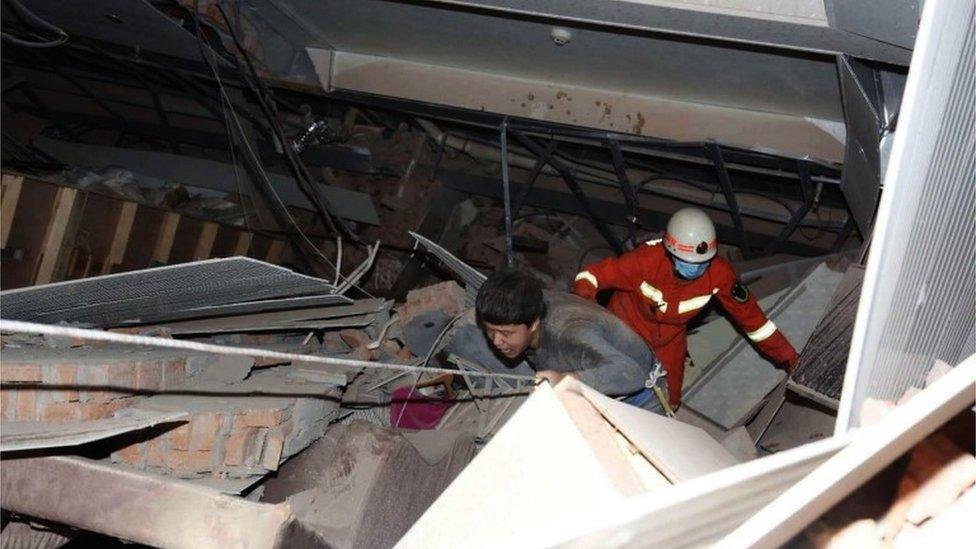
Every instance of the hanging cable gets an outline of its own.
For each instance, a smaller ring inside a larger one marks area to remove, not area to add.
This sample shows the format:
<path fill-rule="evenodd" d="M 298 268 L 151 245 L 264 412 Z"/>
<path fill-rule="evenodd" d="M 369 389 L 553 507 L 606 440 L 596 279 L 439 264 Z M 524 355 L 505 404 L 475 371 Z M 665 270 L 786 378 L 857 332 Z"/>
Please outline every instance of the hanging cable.
<path fill-rule="evenodd" d="M 241 75 L 256 96 L 260 105 L 271 125 L 274 133 L 281 146 L 282 152 L 303 189 L 328 228 L 336 235 L 340 230 L 358 244 L 364 243 L 344 220 L 334 214 L 333 209 L 326 198 L 320 195 L 313 179 L 296 152 L 289 144 L 277 116 L 277 109 L 274 99 L 257 72 L 248 52 L 244 47 L 235 28 L 223 7 L 222 2 L 218 1 L 217 7 L 237 48 L 244 60 L 250 74 L 250 79 L 238 62 L 237 64 Z"/>
<path fill-rule="evenodd" d="M 4 41 L 13 45 L 30 48 L 48 48 L 60 46 L 68 41 L 69 35 L 63 30 L 39 17 L 28 9 L 17 0 L 4 0 L 15 14 L 19 16 L 26 23 L 34 25 L 57 35 L 57 38 L 39 42 L 20 38 L 5 32 L 0 33 L 0 37 Z M 33 33 L 40 38 L 46 38 L 39 34 Z"/>

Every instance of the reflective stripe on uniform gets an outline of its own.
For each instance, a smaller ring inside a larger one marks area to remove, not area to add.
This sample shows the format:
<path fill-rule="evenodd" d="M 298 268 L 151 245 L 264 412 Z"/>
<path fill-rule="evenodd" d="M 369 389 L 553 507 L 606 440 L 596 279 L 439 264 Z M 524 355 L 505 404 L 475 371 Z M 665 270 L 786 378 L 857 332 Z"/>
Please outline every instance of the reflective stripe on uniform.
<path fill-rule="evenodd" d="M 772 321 L 768 321 L 758 329 L 752 332 L 746 333 L 749 339 L 757 343 L 763 341 L 772 335 L 777 329 L 776 325 Z"/>
<path fill-rule="evenodd" d="M 657 238 L 659 239 L 654 239 L 646 241 L 646 245 L 651 246 L 657 245 L 661 243 L 663 240 L 662 238 Z"/>
<path fill-rule="evenodd" d="M 712 294 L 708 294 L 679 302 L 678 310 L 678 314 L 682 314 L 702 308 L 710 301 Z"/>
<path fill-rule="evenodd" d="M 641 293 L 646 297 L 657 304 L 662 312 L 667 312 L 667 303 L 663 299 L 663 294 L 660 290 L 649 284 L 645 280 L 640 287 Z"/>
<path fill-rule="evenodd" d="M 599 288 L 598 280 L 593 274 L 588 271 L 582 271 L 576 275 L 574 282 L 577 282 L 581 280 L 585 280 L 591 283 L 595 288 Z"/>

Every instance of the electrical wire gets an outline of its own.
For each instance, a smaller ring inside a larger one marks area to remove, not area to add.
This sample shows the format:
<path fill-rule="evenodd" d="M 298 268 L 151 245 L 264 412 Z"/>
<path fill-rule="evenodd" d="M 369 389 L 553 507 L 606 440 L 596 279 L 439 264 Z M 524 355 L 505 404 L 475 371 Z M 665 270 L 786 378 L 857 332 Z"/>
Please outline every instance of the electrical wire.
<path fill-rule="evenodd" d="M 262 165 L 256 152 L 250 144 L 242 124 L 220 78 L 218 69 L 212 60 L 206 55 L 199 24 L 198 16 L 195 11 L 194 17 L 201 56 L 213 73 L 218 89 L 222 104 L 225 104 L 237 129 L 240 143 L 244 146 L 252 161 L 253 165 L 264 181 L 266 186 L 288 220 L 298 233 L 304 242 L 328 265 L 333 268 L 336 266 L 307 235 L 293 216 L 280 196 L 275 189 L 266 171 Z M 355 284 L 350 285 L 369 297 L 376 297 L 363 288 Z M 335 284 L 339 285 L 340 281 L 336 279 Z M 225 124 L 230 124 L 225 118 Z M 233 131 L 228 136 L 233 137 Z"/>
<path fill-rule="evenodd" d="M 28 9 L 17 0 L 4 0 L 18 16 L 30 23 L 31 23 L 59 36 L 55 39 L 46 40 L 41 42 L 26 40 L 5 32 L 0 33 L 0 38 L 9 43 L 18 46 L 29 48 L 50 48 L 59 46 L 65 43 L 69 40 L 69 36 L 65 31 L 41 18 Z M 31 32 L 36 36 L 43 39 L 46 38 L 39 34 Z"/>
<path fill-rule="evenodd" d="M 249 80 L 235 57 L 235 62 L 244 80 L 251 88 L 270 123 L 282 149 L 283 154 L 294 172 L 296 179 L 330 230 L 337 235 L 341 230 L 356 243 L 364 244 L 359 237 L 342 218 L 335 216 L 332 208 L 327 199 L 319 194 L 310 173 L 295 151 L 290 147 L 277 116 L 277 109 L 271 94 L 256 71 L 248 52 L 239 39 L 237 31 L 224 10 L 222 2 L 218 0 L 217 7 L 239 52 L 244 59 L 251 76 Z"/>

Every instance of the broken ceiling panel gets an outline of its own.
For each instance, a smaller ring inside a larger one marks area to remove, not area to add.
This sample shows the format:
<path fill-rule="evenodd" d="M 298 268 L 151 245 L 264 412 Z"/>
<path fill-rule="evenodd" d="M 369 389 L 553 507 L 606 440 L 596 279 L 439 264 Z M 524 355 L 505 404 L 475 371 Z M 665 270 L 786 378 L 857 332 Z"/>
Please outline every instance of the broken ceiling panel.
<path fill-rule="evenodd" d="M 807 156 L 838 163 L 843 157 L 844 144 L 819 124 L 811 122 L 816 116 L 799 116 L 768 111 L 752 110 L 610 89 L 580 86 L 576 83 L 527 78 L 364 54 L 311 49 L 308 49 L 325 90 L 342 90 L 394 97 L 416 102 L 441 104 L 476 111 L 487 111 L 499 114 L 681 141 L 701 141 L 713 139 L 725 144 L 801 157 Z"/>

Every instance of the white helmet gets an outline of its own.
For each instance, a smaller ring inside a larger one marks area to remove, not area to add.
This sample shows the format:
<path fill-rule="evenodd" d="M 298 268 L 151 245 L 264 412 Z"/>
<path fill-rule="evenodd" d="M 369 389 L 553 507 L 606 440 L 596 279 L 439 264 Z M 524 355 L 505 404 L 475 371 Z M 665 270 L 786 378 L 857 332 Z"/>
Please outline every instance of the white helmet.
<path fill-rule="evenodd" d="M 677 258 L 690 263 L 699 263 L 711 260 L 717 253 L 717 242 L 714 224 L 706 214 L 698 208 L 688 207 L 680 210 L 673 214 L 668 223 L 664 243 L 666 249 Z"/>

